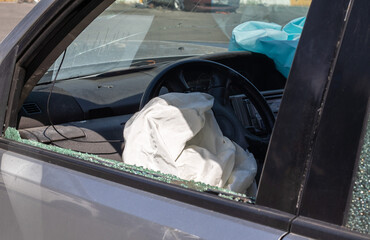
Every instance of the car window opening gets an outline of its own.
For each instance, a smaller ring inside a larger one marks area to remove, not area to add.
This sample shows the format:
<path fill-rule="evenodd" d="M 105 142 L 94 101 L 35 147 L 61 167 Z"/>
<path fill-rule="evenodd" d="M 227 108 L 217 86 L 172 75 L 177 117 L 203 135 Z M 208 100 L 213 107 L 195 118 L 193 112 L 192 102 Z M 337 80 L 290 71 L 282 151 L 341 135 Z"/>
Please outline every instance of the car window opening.
<path fill-rule="evenodd" d="M 274 120 L 278 111 L 287 75 L 303 26 L 308 6 L 294 7 L 283 6 L 275 7 L 246 4 L 262 14 L 260 18 L 250 20 L 248 8 L 243 7 L 233 13 L 239 6 L 234 6 L 230 12 L 218 11 L 207 12 L 208 8 L 198 12 L 178 12 L 174 14 L 160 8 L 142 8 L 137 6 L 116 2 L 90 24 L 59 57 L 40 80 L 23 106 L 18 130 L 10 128 L 6 130 L 6 138 L 123 171 L 178 185 L 199 191 L 210 193 L 241 202 L 254 203 L 256 188 L 251 192 L 242 191 L 243 194 L 206 184 L 201 181 L 185 180 L 173 174 L 166 174 L 122 162 L 122 151 L 125 145 L 123 137 L 119 136 L 128 120 L 139 111 L 144 93 L 159 70 L 187 59 L 194 64 L 185 65 L 177 72 L 170 70 L 163 77 L 164 82 L 156 96 L 171 92 L 198 92 L 211 94 L 215 98 L 227 95 L 227 101 L 218 108 L 223 114 L 216 114 L 216 119 L 225 136 L 247 149 L 248 143 L 257 162 L 256 181 L 251 185 L 256 185 L 261 174 L 264 159 Z M 261 109 L 254 105 L 256 100 L 241 90 L 240 85 L 229 82 L 228 78 L 233 75 L 240 75 L 256 85 L 265 104 L 260 105 L 270 107 L 267 115 L 261 114 Z M 265 11 L 272 13 L 273 19 L 266 19 Z M 225 120 L 218 120 L 231 114 L 236 116 Z M 236 125 L 234 120 L 239 121 L 238 127 L 231 128 L 226 125 Z M 205 62 L 198 65 L 198 61 L 212 61 L 209 66 Z M 263 39 L 257 35 L 262 31 L 266 35 Z M 280 51 L 283 45 L 291 46 L 284 51 Z M 194 18 L 199 18 L 203 21 L 192 22 Z M 234 139 L 228 136 L 238 132 Z M 223 5 L 217 5 L 207 7 L 217 8 Z M 122 27 L 121 21 L 128 23 Z M 178 78 L 172 83 L 168 80 Z M 272 38 L 267 43 L 265 38 Z M 246 44 L 249 40 L 253 46 Z M 261 38 L 264 42 L 261 48 Z"/>

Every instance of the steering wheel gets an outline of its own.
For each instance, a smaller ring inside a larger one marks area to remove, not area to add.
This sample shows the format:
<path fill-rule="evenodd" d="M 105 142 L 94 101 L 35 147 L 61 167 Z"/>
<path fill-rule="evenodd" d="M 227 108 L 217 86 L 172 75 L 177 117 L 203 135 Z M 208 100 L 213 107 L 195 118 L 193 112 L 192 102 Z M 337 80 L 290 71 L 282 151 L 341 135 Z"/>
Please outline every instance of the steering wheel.
<path fill-rule="evenodd" d="M 146 89 L 141 99 L 140 110 L 153 98 L 159 96 L 162 87 L 166 87 L 169 92 L 181 92 L 185 93 L 199 91 L 207 93 L 214 97 L 214 102 L 213 111 L 216 119 L 224 135 L 238 144 L 245 149 L 251 144 L 263 145 L 267 148 L 270 135 L 272 131 L 275 119 L 273 114 L 268 104 L 265 99 L 251 82 L 241 74 L 229 67 L 219 63 L 207 60 L 195 59 L 188 59 L 179 61 L 166 67 L 155 76 Z M 243 126 L 236 116 L 229 99 L 229 94 L 236 91 L 240 93 L 244 93 L 252 103 L 258 112 L 262 119 L 266 132 L 265 136 L 261 137 L 254 134 Z M 207 73 L 204 80 L 196 80 L 201 82 L 204 87 L 192 86 L 195 84 L 188 84 L 186 78 L 190 78 L 192 72 L 203 72 Z M 208 83 L 204 84 L 205 81 Z"/>

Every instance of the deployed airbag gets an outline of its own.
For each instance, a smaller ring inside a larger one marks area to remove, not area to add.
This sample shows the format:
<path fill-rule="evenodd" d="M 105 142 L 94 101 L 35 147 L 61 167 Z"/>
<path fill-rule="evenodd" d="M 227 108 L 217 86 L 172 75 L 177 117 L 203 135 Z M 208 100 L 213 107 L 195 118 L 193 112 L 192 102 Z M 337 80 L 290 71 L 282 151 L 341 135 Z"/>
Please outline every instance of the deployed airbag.
<path fill-rule="evenodd" d="M 253 182 L 257 167 L 253 154 L 243 149 L 223 135 L 211 110 L 214 100 L 212 96 L 204 93 L 169 93 L 153 99 L 139 112 L 134 115 L 126 124 L 124 129 L 125 147 L 123 154 L 123 161 L 128 164 L 140 166 L 168 174 L 172 174 L 186 180 L 193 180 L 219 187 L 223 187 L 236 192 L 244 193 Z"/>
<path fill-rule="evenodd" d="M 283 27 L 280 25 L 273 23 L 268 23 L 256 21 L 249 21 L 241 24 L 234 28 L 232 32 L 232 37 L 230 41 L 229 50 L 232 51 L 241 51 L 245 50 L 264 54 L 272 59 L 276 66 L 277 70 L 281 72 L 286 77 L 288 77 L 295 53 L 301 34 L 305 21 L 306 17 L 300 17 L 291 21 Z"/>

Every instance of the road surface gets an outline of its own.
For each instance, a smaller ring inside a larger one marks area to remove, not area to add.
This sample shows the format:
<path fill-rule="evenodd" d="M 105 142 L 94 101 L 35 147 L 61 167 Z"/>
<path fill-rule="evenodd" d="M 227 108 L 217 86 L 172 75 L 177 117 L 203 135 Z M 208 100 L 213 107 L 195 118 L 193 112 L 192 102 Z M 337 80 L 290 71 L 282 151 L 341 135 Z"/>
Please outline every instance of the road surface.
<path fill-rule="evenodd" d="M 9 33 L 22 19 L 35 5 L 35 3 L 14 3 L 8 2 L 10 3 L 1 2 L 0 5 L 0 43 Z"/>

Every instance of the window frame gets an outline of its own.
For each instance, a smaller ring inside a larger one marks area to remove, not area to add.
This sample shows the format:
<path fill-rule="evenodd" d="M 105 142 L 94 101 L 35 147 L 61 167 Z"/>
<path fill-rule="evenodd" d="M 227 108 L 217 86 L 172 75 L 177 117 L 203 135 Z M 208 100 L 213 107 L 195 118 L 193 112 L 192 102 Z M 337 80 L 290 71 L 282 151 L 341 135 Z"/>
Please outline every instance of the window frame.
<path fill-rule="evenodd" d="M 262 178 L 258 197 L 265 196 L 256 202 L 266 206 L 273 206 L 273 199 L 277 198 L 278 191 L 290 189 L 287 194 L 294 192 L 290 197 L 297 198 L 289 205 L 282 199 L 279 209 L 297 215 L 291 226 L 291 232 L 313 238 L 348 239 L 368 239 L 368 235 L 351 231 L 345 227 L 352 191 L 352 187 L 355 176 L 367 123 L 370 106 L 370 72 L 365 63 L 370 63 L 368 35 L 370 31 L 369 26 L 370 19 L 368 15 L 370 8 L 370 3 L 362 0 L 350 0 L 326 1 L 313 0 L 308 14 L 306 24 L 294 60 L 268 152 L 264 173 L 275 171 L 282 173 L 272 178 Z M 285 178 L 276 185 L 274 191 L 269 191 L 268 187 L 284 174 L 284 169 L 293 167 L 292 178 Z M 280 146 L 292 146 L 293 153 L 288 149 Z M 314 55 L 325 56 L 315 60 Z M 293 125 L 294 129 L 285 130 Z M 319 23 L 327 25 L 322 27 Z"/>
<path fill-rule="evenodd" d="M 370 9 L 370 3 L 362 0 L 354 0 L 349 2 L 343 31 L 340 36 L 340 45 L 328 76 L 329 81 L 325 95 L 319 124 L 316 129 L 316 135 L 310 162 L 310 167 L 299 211 L 300 215 L 324 221 L 338 225 L 344 225 L 347 218 L 349 196 L 352 192 L 351 188 L 362 146 L 363 137 L 366 130 L 368 113 L 370 106 L 370 71 L 366 63 L 370 62 L 370 57 L 366 49 L 370 50 L 369 43 L 366 37 L 370 32 L 369 25 L 370 19 L 367 13 Z M 324 194 L 332 189 L 331 194 L 326 194 L 322 202 L 317 200 Z M 325 181 L 321 178 L 318 169 L 325 174 Z M 330 142 L 329 146 L 325 145 Z"/>

